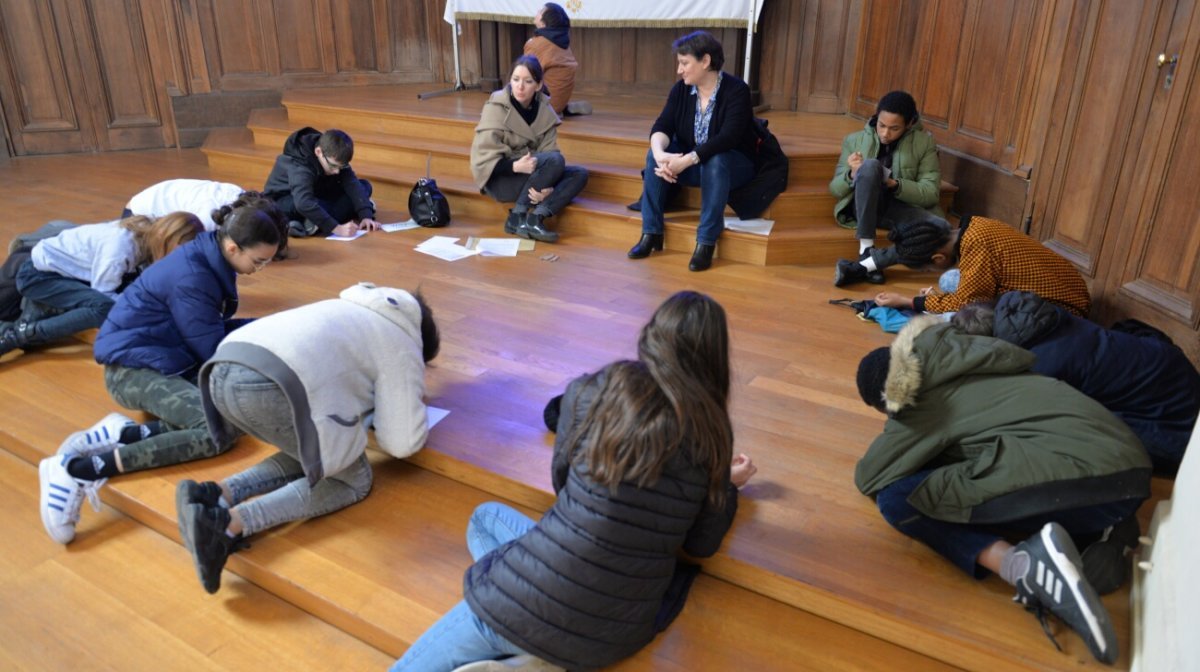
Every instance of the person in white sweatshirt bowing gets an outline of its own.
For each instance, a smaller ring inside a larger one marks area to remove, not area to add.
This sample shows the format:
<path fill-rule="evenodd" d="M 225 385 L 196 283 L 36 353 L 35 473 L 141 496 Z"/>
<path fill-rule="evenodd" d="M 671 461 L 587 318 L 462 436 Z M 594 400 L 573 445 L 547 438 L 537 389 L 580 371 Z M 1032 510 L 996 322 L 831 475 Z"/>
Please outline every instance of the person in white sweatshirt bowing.
<path fill-rule="evenodd" d="M 338 297 L 264 317 L 228 335 L 200 372 L 200 389 L 210 432 L 218 442 L 244 431 L 278 448 L 279 452 L 242 472 L 217 482 L 180 481 L 177 488 L 176 503 L 181 536 L 193 557 L 202 584 L 209 593 L 216 593 L 227 557 L 244 546 L 243 538 L 284 523 L 325 515 L 365 499 L 372 485 L 372 471 L 365 453 L 368 430 L 374 428 L 378 448 L 399 459 L 423 448 L 428 432 L 427 410 L 423 401 L 425 364 L 439 352 L 440 338 L 431 310 L 420 295 L 362 282 L 342 291 Z"/>

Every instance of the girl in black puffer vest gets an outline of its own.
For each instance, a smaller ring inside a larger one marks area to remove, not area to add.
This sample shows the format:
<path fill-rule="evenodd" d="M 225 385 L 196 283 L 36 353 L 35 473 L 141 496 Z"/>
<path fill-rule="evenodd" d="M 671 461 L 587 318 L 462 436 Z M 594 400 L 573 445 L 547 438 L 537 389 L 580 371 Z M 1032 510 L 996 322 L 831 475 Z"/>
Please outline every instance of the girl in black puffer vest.
<path fill-rule="evenodd" d="M 737 509 L 737 487 L 745 484 L 757 469 L 745 454 L 734 457 L 727 403 L 729 384 L 728 336 L 724 310 L 702 293 L 680 292 L 666 301 L 640 333 L 638 361 L 621 361 L 571 382 L 562 398 L 552 468 L 557 501 L 538 523 L 504 505 L 490 502 L 477 508 L 467 528 L 468 545 L 477 562 L 465 573 L 464 600 L 423 635 L 391 670 L 448 670 L 471 662 L 523 655 L 575 670 L 608 666 L 637 652 L 670 622 L 680 605 L 666 596 L 682 583 L 676 572 L 678 550 L 702 557 L 716 553 Z"/>

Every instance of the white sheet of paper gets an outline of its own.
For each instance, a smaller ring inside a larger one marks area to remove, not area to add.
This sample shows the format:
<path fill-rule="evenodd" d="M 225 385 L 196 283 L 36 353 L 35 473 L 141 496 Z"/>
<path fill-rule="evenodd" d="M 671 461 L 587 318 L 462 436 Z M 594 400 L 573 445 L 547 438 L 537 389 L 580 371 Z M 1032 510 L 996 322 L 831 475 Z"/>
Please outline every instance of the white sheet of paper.
<path fill-rule="evenodd" d="M 344 242 L 351 241 L 367 234 L 366 230 L 359 230 L 350 236 L 345 236 L 331 235 L 326 238 L 328 240 Z"/>
<path fill-rule="evenodd" d="M 431 406 L 427 406 L 427 419 L 428 427 L 431 429 L 448 415 L 450 411 L 446 409 L 443 409 Z"/>
<path fill-rule="evenodd" d="M 479 254 L 478 251 L 469 249 L 462 245 L 457 244 L 458 238 L 449 236 L 434 236 L 415 247 L 416 251 L 448 261 L 454 261 Z"/>
<path fill-rule="evenodd" d="M 513 257 L 517 256 L 521 240 L 516 238 L 480 238 L 477 243 L 476 249 L 485 256 L 504 256 Z"/>
<path fill-rule="evenodd" d="M 744 220 L 734 217 L 725 217 L 725 227 L 732 230 L 750 233 L 764 236 L 769 234 L 773 227 L 774 221 L 772 220 L 760 219 Z"/>
<path fill-rule="evenodd" d="M 419 226 L 414 220 L 411 219 L 401 222 L 382 224 L 380 225 L 380 229 L 388 233 L 405 230 L 419 228 Z"/>
<path fill-rule="evenodd" d="M 416 247 L 419 249 L 429 247 L 437 247 L 455 244 L 460 239 L 456 237 L 446 236 L 432 236 L 432 237 L 421 243 Z"/>

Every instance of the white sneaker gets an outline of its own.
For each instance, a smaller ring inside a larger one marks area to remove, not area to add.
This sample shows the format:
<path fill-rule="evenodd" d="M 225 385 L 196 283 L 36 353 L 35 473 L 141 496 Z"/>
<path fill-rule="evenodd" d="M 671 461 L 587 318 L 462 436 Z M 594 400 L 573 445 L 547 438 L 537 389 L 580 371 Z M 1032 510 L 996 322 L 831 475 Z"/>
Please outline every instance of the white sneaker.
<path fill-rule="evenodd" d="M 471 663 L 457 667 L 453 672 L 515 672 L 519 671 L 532 672 L 565 672 L 565 670 L 530 654 L 521 654 L 504 659 L 483 661 Z"/>
<path fill-rule="evenodd" d="M 72 433 L 60 446 L 56 454 L 63 456 L 91 456 L 111 450 L 121 446 L 120 437 L 122 429 L 130 424 L 136 424 L 135 421 L 119 413 L 111 413 L 88 429 Z"/>
<path fill-rule="evenodd" d="M 75 526 L 78 520 L 83 499 L 87 497 L 95 510 L 99 511 L 98 489 L 108 480 L 86 481 L 76 479 L 67 472 L 66 465 L 73 457 L 68 455 L 56 456 L 44 458 L 39 464 L 40 490 L 40 511 L 43 524 L 48 534 L 56 541 L 62 544 L 69 544 L 75 537 Z"/>

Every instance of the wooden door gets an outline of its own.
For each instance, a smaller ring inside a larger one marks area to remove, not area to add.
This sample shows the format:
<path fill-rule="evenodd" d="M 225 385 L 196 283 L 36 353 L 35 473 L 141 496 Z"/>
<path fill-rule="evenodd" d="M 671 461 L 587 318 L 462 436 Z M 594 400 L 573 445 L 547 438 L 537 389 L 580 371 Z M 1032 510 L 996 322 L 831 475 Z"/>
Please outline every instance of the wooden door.
<path fill-rule="evenodd" d="M 164 147 L 173 141 L 169 125 L 162 123 L 168 103 L 163 87 L 156 86 L 147 45 L 140 0 L 73 0 L 49 3 L 37 0 L 4 0 L 0 5 L 0 96 L 11 152 L 18 155 Z"/>
<path fill-rule="evenodd" d="M 1138 101 L 1144 113 L 1145 138 L 1129 162 L 1130 192 L 1118 214 L 1119 226 L 1110 226 L 1104 244 L 1102 279 L 1107 299 L 1099 307 L 1102 322 L 1130 315 L 1163 328 L 1196 359 L 1200 349 L 1196 331 L 1200 326 L 1200 192 L 1193 165 L 1200 154 L 1200 77 L 1195 76 L 1200 62 L 1200 24 L 1195 0 L 1178 0 L 1169 23 L 1156 32 L 1151 49 L 1133 58 L 1143 84 Z M 1159 65 L 1159 54 L 1163 55 L 1164 65 Z"/>

